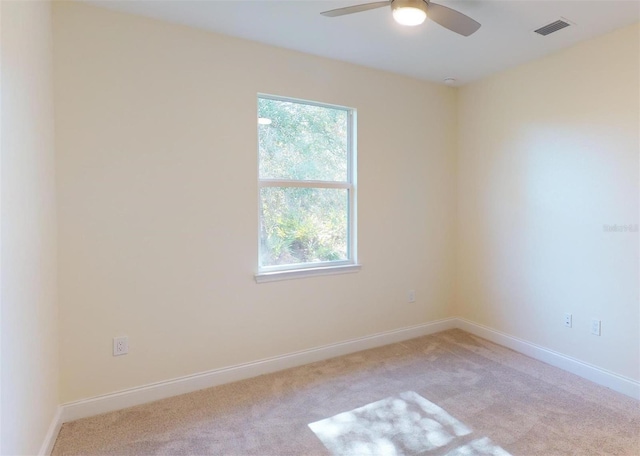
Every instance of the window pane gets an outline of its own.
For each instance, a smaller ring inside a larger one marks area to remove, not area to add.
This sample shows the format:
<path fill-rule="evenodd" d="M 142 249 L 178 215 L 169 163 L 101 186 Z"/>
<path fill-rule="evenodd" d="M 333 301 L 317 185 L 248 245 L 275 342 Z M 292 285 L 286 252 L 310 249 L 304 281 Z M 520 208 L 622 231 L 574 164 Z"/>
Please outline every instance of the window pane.
<path fill-rule="evenodd" d="M 259 148 L 260 178 L 308 180 L 347 181 L 347 169 L 348 119 L 346 110 L 262 98 L 258 98 L 259 134 Z"/>
<path fill-rule="evenodd" d="M 261 243 L 260 247 L 261 265 L 266 266 L 347 260 L 348 230 L 348 189 L 273 187 L 261 188 Z"/>

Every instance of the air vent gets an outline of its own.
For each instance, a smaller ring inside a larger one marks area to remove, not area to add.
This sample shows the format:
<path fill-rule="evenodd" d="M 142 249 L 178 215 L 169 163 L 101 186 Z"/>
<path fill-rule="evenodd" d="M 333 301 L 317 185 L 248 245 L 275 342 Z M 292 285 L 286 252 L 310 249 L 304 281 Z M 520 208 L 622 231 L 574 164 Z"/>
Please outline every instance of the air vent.
<path fill-rule="evenodd" d="M 534 31 L 534 32 L 544 36 L 551 34 L 571 25 L 570 23 L 563 20 L 558 20 L 542 27 Z"/>

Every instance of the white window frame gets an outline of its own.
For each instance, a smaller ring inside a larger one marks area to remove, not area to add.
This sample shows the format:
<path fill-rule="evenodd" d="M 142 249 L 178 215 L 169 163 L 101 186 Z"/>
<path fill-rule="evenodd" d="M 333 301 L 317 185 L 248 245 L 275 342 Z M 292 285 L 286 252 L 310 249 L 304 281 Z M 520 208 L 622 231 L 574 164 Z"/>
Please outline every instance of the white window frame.
<path fill-rule="evenodd" d="M 270 266 L 261 266 L 260 261 L 261 239 L 260 205 L 258 203 L 258 272 L 254 275 L 257 283 L 307 277 L 319 275 L 336 274 L 356 272 L 362 268 L 357 261 L 357 188 L 356 184 L 357 172 L 356 149 L 356 109 L 348 107 L 293 98 L 258 93 L 257 99 L 269 99 L 284 102 L 296 103 L 346 111 L 347 115 L 347 180 L 343 182 L 335 181 L 280 179 L 261 179 L 259 172 L 260 161 L 258 149 L 258 201 L 260 201 L 262 188 L 271 187 L 282 187 L 346 189 L 348 194 L 347 259 L 343 260 Z"/>

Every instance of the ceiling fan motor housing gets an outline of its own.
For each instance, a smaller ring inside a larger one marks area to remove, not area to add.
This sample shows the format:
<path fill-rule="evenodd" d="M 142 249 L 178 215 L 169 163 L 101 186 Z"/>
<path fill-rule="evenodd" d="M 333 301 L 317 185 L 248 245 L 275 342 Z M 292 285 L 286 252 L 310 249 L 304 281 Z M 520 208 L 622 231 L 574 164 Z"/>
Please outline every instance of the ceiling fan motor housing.
<path fill-rule="evenodd" d="M 427 7 L 428 1 L 424 0 L 391 0 L 392 9 L 394 7 L 398 8 L 405 7 L 410 7 L 422 9 L 424 8 L 425 12 Z"/>

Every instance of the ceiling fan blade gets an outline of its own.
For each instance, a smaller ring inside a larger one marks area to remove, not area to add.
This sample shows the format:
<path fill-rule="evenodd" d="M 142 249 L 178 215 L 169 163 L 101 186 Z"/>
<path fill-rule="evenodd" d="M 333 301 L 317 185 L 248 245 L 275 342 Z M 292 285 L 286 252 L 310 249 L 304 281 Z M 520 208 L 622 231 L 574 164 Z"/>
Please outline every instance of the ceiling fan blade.
<path fill-rule="evenodd" d="M 327 17 L 335 17 L 355 13 L 361 12 L 390 5 L 392 1 L 383 1 L 379 2 L 376 2 L 364 4 L 356 5 L 348 7 L 340 8 L 322 12 L 320 14 Z"/>
<path fill-rule="evenodd" d="M 427 17 L 442 26 L 452 31 L 464 36 L 469 36 L 478 30 L 481 26 L 481 24 L 467 16 L 455 10 L 444 6 L 429 2 L 427 5 Z"/>

